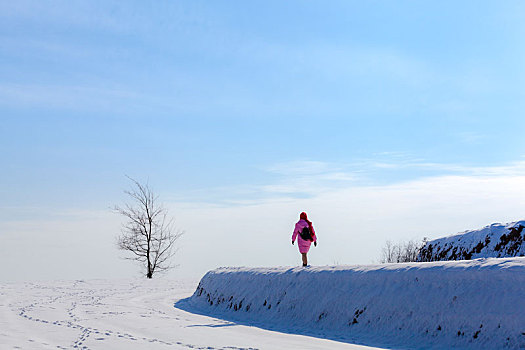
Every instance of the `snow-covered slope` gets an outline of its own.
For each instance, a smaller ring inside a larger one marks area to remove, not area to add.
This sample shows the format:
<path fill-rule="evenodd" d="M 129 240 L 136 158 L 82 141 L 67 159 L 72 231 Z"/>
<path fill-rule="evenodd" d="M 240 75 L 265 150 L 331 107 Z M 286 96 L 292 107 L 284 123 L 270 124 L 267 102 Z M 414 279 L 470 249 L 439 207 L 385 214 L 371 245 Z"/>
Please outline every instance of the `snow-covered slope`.
<path fill-rule="evenodd" d="M 204 276 L 192 297 L 185 301 L 186 309 L 273 330 L 312 335 L 337 340 L 376 346 L 410 349 L 430 348 L 443 349 L 457 348 L 466 349 L 516 349 L 525 347 L 525 302 L 525 258 L 479 259 L 478 260 L 355 266 L 292 268 L 222 268 L 209 272 Z"/>
<path fill-rule="evenodd" d="M 477 258 L 498 257 L 512 257 L 525 255 L 525 247 L 524 243 L 525 239 L 525 220 L 504 225 L 499 223 L 490 225 L 478 230 L 467 231 L 453 236 L 438 239 L 427 242 L 420 252 L 418 257 L 418 261 L 468 260 Z"/>

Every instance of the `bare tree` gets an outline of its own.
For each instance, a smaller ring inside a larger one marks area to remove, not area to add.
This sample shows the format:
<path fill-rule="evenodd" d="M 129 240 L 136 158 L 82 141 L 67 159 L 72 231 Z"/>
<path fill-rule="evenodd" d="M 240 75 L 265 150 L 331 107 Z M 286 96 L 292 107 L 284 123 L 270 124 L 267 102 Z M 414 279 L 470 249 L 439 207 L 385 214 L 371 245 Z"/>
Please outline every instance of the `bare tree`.
<path fill-rule="evenodd" d="M 387 241 L 382 249 L 382 251 L 380 259 L 380 263 L 390 263 L 411 262 L 416 262 L 420 250 L 426 242 L 426 237 L 422 243 L 412 240 L 405 242 L 394 243 L 391 241 Z"/>
<path fill-rule="evenodd" d="M 184 233 L 175 230 L 172 218 L 168 217 L 168 212 L 158 201 L 158 197 L 152 191 L 147 184 L 143 185 L 133 179 L 128 177 L 133 183 L 132 189 L 128 191 L 123 191 L 132 199 L 131 203 L 126 203 L 123 207 L 117 206 L 113 207 L 115 211 L 125 217 L 127 221 L 123 225 L 122 230 L 117 242 L 119 249 L 127 251 L 132 255 L 126 259 L 137 261 L 144 265 L 147 278 L 152 278 L 154 273 L 168 270 L 174 266 L 169 263 L 170 258 L 177 252 L 174 246 L 175 241 Z"/>

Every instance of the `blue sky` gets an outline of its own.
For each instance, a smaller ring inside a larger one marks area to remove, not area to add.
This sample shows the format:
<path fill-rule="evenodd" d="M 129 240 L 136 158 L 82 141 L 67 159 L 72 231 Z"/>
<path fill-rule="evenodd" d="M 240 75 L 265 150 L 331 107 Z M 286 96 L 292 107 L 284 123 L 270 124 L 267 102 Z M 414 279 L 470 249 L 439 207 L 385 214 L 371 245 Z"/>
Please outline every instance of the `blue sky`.
<path fill-rule="evenodd" d="M 0 191 L 3 222 L 54 216 L 72 209 L 78 212 L 104 210 L 123 199 L 122 190 L 128 186 L 125 174 L 150 183 L 170 203 L 186 202 L 233 206 L 275 199 L 313 199 L 325 193 L 366 186 L 388 186 L 442 176 L 523 176 L 525 84 L 525 4 L 520 1 L 399 1 L 395 2 L 375 1 L 173 1 L 167 2 L 65 1 L 19 1 L 0 3 Z"/>

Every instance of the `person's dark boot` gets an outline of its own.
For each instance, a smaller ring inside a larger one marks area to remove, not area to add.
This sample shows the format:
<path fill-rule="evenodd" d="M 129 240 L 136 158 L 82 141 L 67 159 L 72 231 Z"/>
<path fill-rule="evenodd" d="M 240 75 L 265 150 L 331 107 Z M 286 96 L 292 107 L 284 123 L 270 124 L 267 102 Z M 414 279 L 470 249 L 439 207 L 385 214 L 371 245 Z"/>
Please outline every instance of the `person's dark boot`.
<path fill-rule="evenodd" d="M 302 266 L 305 267 L 308 265 L 304 263 L 303 264 Z"/>

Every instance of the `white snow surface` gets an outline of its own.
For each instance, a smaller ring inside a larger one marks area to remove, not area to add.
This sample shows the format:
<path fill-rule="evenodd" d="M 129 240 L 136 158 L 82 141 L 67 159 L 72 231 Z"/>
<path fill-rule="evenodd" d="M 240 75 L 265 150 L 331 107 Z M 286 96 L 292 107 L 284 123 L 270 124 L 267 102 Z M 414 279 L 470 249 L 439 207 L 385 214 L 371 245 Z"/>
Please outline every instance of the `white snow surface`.
<path fill-rule="evenodd" d="M 229 350 L 272 349 L 328 349 L 365 350 L 370 348 L 311 337 L 271 331 L 206 316 L 190 313 L 173 306 L 181 299 L 190 297 L 198 283 L 158 279 L 148 280 L 90 280 L 11 283 L 0 283 L 0 349 L 186 349 Z"/>
<path fill-rule="evenodd" d="M 465 260 L 480 258 L 525 256 L 525 219 L 507 224 L 495 223 L 478 230 L 471 230 L 446 237 L 428 241 L 420 252 L 417 261 Z"/>
<path fill-rule="evenodd" d="M 355 266 L 279 268 L 220 268 L 209 272 L 204 276 L 192 297 L 177 303 L 180 308 L 237 322 L 290 333 L 305 334 L 345 342 L 400 349 L 519 349 L 525 347 L 525 258 L 494 258 L 473 260 Z"/>

